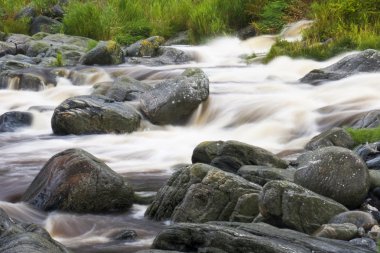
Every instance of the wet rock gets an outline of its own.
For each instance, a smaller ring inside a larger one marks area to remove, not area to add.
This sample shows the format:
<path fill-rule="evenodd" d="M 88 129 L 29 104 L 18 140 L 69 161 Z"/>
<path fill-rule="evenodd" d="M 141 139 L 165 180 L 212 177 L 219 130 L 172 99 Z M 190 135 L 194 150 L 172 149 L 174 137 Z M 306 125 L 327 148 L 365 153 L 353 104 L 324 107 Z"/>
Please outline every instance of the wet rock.
<path fill-rule="evenodd" d="M 208 165 L 202 164 L 194 164 L 183 168 L 174 173 L 165 186 L 160 189 L 151 205 L 147 210 L 145 215 L 152 219 L 159 220 L 171 219 L 176 222 L 205 222 L 214 220 L 225 221 L 242 218 L 252 220 L 257 214 L 257 201 L 258 193 L 262 190 L 260 186 L 253 184 L 238 176 L 223 171 Z"/>
<path fill-rule="evenodd" d="M 136 231 L 132 230 L 125 229 L 127 230 L 118 231 L 112 235 L 111 235 L 113 239 L 117 240 L 130 241 L 135 241 L 137 237 L 137 235 Z"/>
<path fill-rule="evenodd" d="M 124 56 L 122 51 L 120 47 L 116 42 L 112 41 L 108 41 L 106 42 L 102 41 L 97 44 L 97 46 L 89 51 L 80 59 L 80 63 L 86 65 L 115 65 L 120 64 L 124 62 Z"/>
<path fill-rule="evenodd" d="M 264 186 L 267 182 L 271 181 L 276 180 L 284 180 L 292 182 L 294 180 L 294 176 L 295 170 L 280 169 L 267 166 L 259 166 L 245 165 L 240 168 L 237 172 L 237 174 L 249 181 Z"/>
<path fill-rule="evenodd" d="M 192 160 L 193 163 L 203 163 L 210 164 L 223 170 L 235 173 L 244 165 L 256 165 L 269 166 L 279 168 L 287 168 L 288 166 L 287 162 L 281 159 L 272 153 L 264 149 L 244 143 L 236 141 L 207 141 L 199 144 L 193 151 Z"/>
<path fill-rule="evenodd" d="M 285 181 L 271 181 L 264 186 L 260 198 L 259 204 L 260 212 L 263 217 L 277 221 L 292 229 L 310 234 L 317 230 L 322 225 L 328 223 L 329 220 L 336 215 L 343 212 L 348 211 L 347 208 L 331 199 L 325 197 L 313 192 L 293 183 Z"/>
<path fill-rule="evenodd" d="M 41 227 L 37 225 L 33 224 L 22 223 L 11 218 L 6 214 L 4 210 L 0 208 L 0 252 L 5 253 L 38 253 L 43 252 L 66 253 L 71 252 L 62 245 L 51 238 L 47 231 Z"/>
<path fill-rule="evenodd" d="M 160 47 L 157 51 L 157 56 L 149 58 L 150 57 L 129 57 L 127 60 L 128 63 L 133 64 L 139 64 L 151 66 L 172 65 L 177 64 L 181 64 L 189 62 L 193 60 L 193 57 L 181 50 L 175 48 L 165 47 Z"/>
<path fill-rule="evenodd" d="M 232 253 L 241 252 L 264 253 L 287 253 L 291 252 L 304 253 L 316 252 L 333 253 L 372 253 L 376 251 L 355 246 L 348 242 L 318 237 L 311 236 L 298 232 L 286 229 L 281 229 L 262 223 L 236 223 L 216 222 L 218 223 L 198 224 L 175 224 L 163 230 L 156 238 L 153 243 L 152 248 L 164 250 L 176 250 L 184 252 L 207 252 Z"/>
<path fill-rule="evenodd" d="M 378 187 L 380 187 L 380 170 L 371 170 L 369 171 L 370 181 L 370 189 L 374 189 Z"/>
<path fill-rule="evenodd" d="M 126 48 L 125 53 L 126 56 L 131 57 L 152 57 L 157 56 L 159 47 L 165 42 L 164 38 L 159 36 L 154 36 L 143 40 L 141 40 L 133 44 Z"/>
<path fill-rule="evenodd" d="M 370 185 L 369 175 L 367 167 L 360 157 L 350 150 L 339 147 L 328 147 L 308 152 L 297 158 L 298 169 L 295 173 L 294 182 L 304 187 L 322 195 L 333 199 L 350 208 L 354 208 L 360 206 L 363 202 L 368 192 Z"/>
<path fill-rule="evenodd" d="M 34 66 L 40 62 L 37 59 L 22 55 L 7 55 L 1 58 L 0 59 L 0 72 L 6 71 L 9 70 L 16 70 L 28 68 Z M 4 76 L 3 72 L 0 75 Z"/>
<path fill-rule="evenodd" d="M 30 112 L 10 111 L 12 112 L 7 112 L 1 115 L 0 118 L 0 132 L 12 132 L 18 129 L 18 128 L 30 126 L 32 123 L 33 116 Z"/>
<path fill-rule="evenodd" d="M 5 42 L 0 41 L 0 57 L 2 57 L 9 54 L 11 55 L 15 55 L 16 53 L 16 47 L 13 43 Z"/>
<path fill-rule="evenodd" d="M 238 38 L 241 40 L 245 40 L 252 37 L 256 36 L 256 31 L 252 25 L 248 25 L 248 26 L 244 28 L 239 30 L 237 33 Z"/>
<path fill-rule="evenodd" d="M 317 231 L 313 233 L 313 236 L 328 238 L 332 239 L 343 240 L 348 241 L 357 237 L 358 235 L 358 229 L 355 224 L 348 223 L 344 223 L 342 224 L 325 224 L 320 227 Z"/>
<path fill-rule="evenodd" d="M 349 241 L 351 244 L 362 248 L 363 249 L 368 249 L 374 251 L 372 252 L 377 252 L 377 247 L 376 243 L 373 239 L 369 238 L 357 238 Z"/>
<path fill-rule="evenodd" d="M 54 19 L 44 16 L 39 16 L 33 19 L 31 24 L 30 31 L 32 35 L 38 33 L 38 32 L 57 33 L 61 30 L 62 23 Z"/>
<path fill-rule="evenodd" d="M 110 133 L 129 133 L 137 130 L 140 125 L 140 120 L 141 118 L 137 111 L 131 106 L 102 96 L 78 96 L 66 100 L 56 108 L 51 121 L 53 132 L 58 135 L 75 134 L 79 135 L 82 134 Z"/>
<path fill-rule="evenodd" d="M 12 34 L 7 38 L 6 42 L 11 43 L 15 46 L 16 50 L 16 54 L 26 54 L 27 48 L 28 50 L 29 43 L 33 40 L 31 36 L 20 34 Z"/>
<path fill-rule="evenodd" d="M 378 224 L 376 220 L 373 218 L 371 214 L 365 212 L 359 211 L 349 211 L 347 212 L 341 213 L 331 218 L 331 220 L 327 223 L 333 224 L 337 224 L 350 223 L 355 224 L 358 228 L 362 227 L 366 230 L 370 230 L 373 226 Z"/>
<path fill-rule="evenodd" d="M 324 132 L 314 137 L 306 144 L 305 148 L 309 150 L 314 150 L 325 147 L 333 146 L 337 146 L 346 148 L 350 149 L 354 147 L 356 145 L 350 134 L 345 130 L 341 128 L 336 127 L 336 128 L 331 129 Z"/>
<path fill-rule="evenodd" d="M 317 69 L 313 70 L 303 77 L 300 81 L 304 83 L 309 83 L 313 85 L 318 85 L 324 82 L 337 80 L 356 74 L 364 72 L 376 72 L 380 71 L 380 52 L 372 49 L 368 49 L 359 53 L 347 56 L 338 62 L 325 68 L 321 69 Z"/>
<path fill-rule="evenodd" d="M 357 147 L 354 151 L 361 157 L 366 164 L 369 170 L 379 170 L 380 168 L 380 142 L 375 142 L 377 143 L 373 143 L 361 145 Z"/>
<path fill-rule="evenodd" d="M 373 110 L 363 114 L 363 116 L 353 124 L 353 128 L 375 128 L 379 126 L 380 126 L 380 110 Z"/>
<path fill-rule="evenodd" d="M 44 166 L 23 195 L 22 200 L 39 209 L 46 211 L 61 210 L 61 211 L 83 213 L 101 213 L 115 211 L 122 211 L 131 207 L 133 202 L 133 190 L 123 177 L 118 174 L 111 169 L 103 162 L 87 152 L 80 149 L 68 149 L 53 156 Z"/>
<path fill-rule="evenodd" d="M 152 123 L 160 125 L 169 124 L 180 124 L 185 122 L 199 105 L 208 98 L 209 92 L 209 80 L 203 71 L 197 68 L 191 68 L 185 70 L 179 77 L 161 82 L 152 89 L 141 96 L 141 110 Z"/>

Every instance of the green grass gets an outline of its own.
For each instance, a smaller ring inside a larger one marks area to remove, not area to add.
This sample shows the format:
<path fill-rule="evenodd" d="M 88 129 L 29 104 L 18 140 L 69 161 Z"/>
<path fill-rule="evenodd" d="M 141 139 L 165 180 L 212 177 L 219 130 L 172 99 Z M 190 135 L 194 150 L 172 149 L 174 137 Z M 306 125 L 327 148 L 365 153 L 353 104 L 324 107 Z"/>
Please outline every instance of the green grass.
<path fill-rule="evenodd" d="M 371 143 L 375 142 L 380 141 L 380 127 L 376 127 L 378 128 L 368 128 L 358 129 L 348 128 L 346 129 L 356 143 L 359 144 Z"/>

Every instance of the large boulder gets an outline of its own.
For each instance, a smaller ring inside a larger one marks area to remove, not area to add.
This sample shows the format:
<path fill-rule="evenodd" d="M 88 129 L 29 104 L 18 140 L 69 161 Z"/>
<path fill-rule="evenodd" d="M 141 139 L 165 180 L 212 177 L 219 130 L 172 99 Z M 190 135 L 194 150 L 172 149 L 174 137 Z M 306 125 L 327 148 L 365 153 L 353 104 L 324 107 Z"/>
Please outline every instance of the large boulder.
<path fill-rule="evenodd" d="M 327 198 L 288 181 L 271 181 L 264 186 L 260 198 L 259 204 L 260 212 L 263 217 L 277 222 L 277 223 L 296 230 L 310 234 L 317 230 L 322 225 L 328 223 L 329 220 L 336 215 L 349 210 L 347 208 L 331 199 Z"/>
<path fill-rule="evenodd" d="M 341 128 L 336 127 L 334 128 L 326 131 L 314 137 L 306 144 L 305 148 L 309 150 L 315 150 L 324 147 L 334 146 L 338 146 L 350 149 L 354 147 L 355 143 L 350 134 L 345 130 Z"/>
<path fill-rule="evenodd" d="M 350 208 L 355 208 L 362 204 L 369 190 L 370 184 L 368 168 L 359 156 L 352 151 L 341 147 L 328 147 L 308 152 L 298 157 L 297 162 L 298 168 L 295 173 L 294 182 L 304 187 L 322 195 L 333 199 Z"/>
<path fill-rule="evenodd" d="M 343 241 L 311 236 L 298 232 L 286 229 L 281 229 L 262 223 L 238 223 L 215 222 L 206 224 L 175 224 L 163 230 L 156 238 L 153 243 L 152 248 L 164 250 L 174 250 L 182 252 L 200 252 L 241 253 L 245 252 L 256 253 L 309 253 L 313 252 L 334 253 L 372 253 L 377 252 L 372 250 L 353 245 L 348 242 Z"/>
<path fill-rule="evenodd" d="M 12 132 L 16 130 L 18 128 L 30 126 L 32 123 L 33 116 L 30 112 L 10 111 L 12 112 L 7 112 L 1 115 L 0 118 L 0 132 Z"/>
<path fill-rule="evenodd" d="M 124 62 L 124 56 L 119 44 L 113 41 L 106 41 L 108 42 L 100 41 L 96 46 L 96 47 L 87 52 L 80 60 L 80 63 L 86 65 L 115 65 L 120 64 Z"/>
<path fill-rule="evenodd" d="M 315 85 L 320 84 L 324 82 L 338 80 L 358 73 L 367 72 L 376 72 L 380 71 L 380 52 L 372 49 L 368 49 L 364 51 L 356 54 L 355 54 L 344 57 L 343 59 L 334 64 L 322 69 L 317 69 L 313 70 L 303 77 L 300 81 L 305 83 L 309 83 Z"/>
<path fill-rule="evenodd" d="M 264 149 L 244 143 L 236 141 L 207 141 L 199 144 L 194 150 L 192 156 L 192 163 L 201 163 L 210 164 L 223 170 L 235 173 L 244 165 L 256 165 L 269 166 L 279 168 L 287 168 L 288 166 L 287 162 L 281 159 L 272 153 Z"/>
<path fill-rule="evenodd" d="M 268 182 L 275 180 L 284 180 L 292 182 L 294 180 L 294 176 L 295 170 L 275 168 L 268 166 L 246 165 L 243 165 L 237 172 L 237 174 L 249 181 L 263 186 L 264 185 Z"/>
<path fill-rule="evenodd" d="M 84 150 L 78 149 L 68 149 L 53 156 L 44 166 L 23 195 L 22 200 L 39 209 L 46 211 L 58 210 L 70 212 L 85 213 L 94 213 L 116 211 L 122 211 L 131 207 L 133 202 L 133 190 L 123 177 L 116 173 L 103 162 Z"/>
<path fill-rule="evenodd" d="M 161 125 L 168 124 L 178 124 L 186 122 L 197 107 L 208 98 L 209 92 L 209 80 L 203 71 L 197 68 L 191 68 L 185 70 L 178 78 L 170 79 L 158 84 L 152 89 L 141 96 L 141 109 L 146 116 L 152 123 Z"/>
<path fill-rule="evenodd" d="M 41 227 L 37 225 L 33 224 L 22 223 L 16 220 L 9 217 L 4 210 L 0 208 L 0 252 L 5 253 L 38 253 L 43 252 L 66 253 L 71 252 L 62 245 L 51 238 L 47 231 Z"/>
<path fill-rule="evenodd" d="M 44 16 L 39 16 L 35 18 L 32 21 L 30 29 L 30 32 L 32 35 L 37 33 L 39 32 L 56 33 L 60 32 L 62 25 L 63 24 L 54 19 Z"/>
<path fill-rule="evenodd" d="M 101 96 L 78 96 L 66 100 L 55 109 L 51 121 L 52 129 L 54 133 L 59 135 L 74 134 L 78 135 L 83 134 L 110 133 L 129 133 L 137 130 L 140 125 L 141 118 L 136 109 L 129 105 Z"/>
<path fill-rule="evenodd" d="M 176 222 L 205 222 L 210 221 L 247 220 L 252 221 L 254 217 L 258 214 L 258 195 L 261 190 L 261 187 L 233 174 L 228 173 L 211 166 L 203 164 L 195 164 L 185 167 L 174 173 L 165 186 L 160 189 L 151 205 L 147 210 L 145 215 L 156 220 L 161 220 L 170 219 Z"/>

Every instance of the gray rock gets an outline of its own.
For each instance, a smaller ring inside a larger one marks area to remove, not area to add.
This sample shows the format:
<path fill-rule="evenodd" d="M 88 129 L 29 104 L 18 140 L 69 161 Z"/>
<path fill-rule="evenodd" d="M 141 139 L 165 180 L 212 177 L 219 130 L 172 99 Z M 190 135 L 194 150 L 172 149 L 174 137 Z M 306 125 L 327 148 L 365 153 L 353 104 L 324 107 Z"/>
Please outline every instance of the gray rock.
<path fill-rule="evenodd" d="M 29 57 L 24 55 L 7 55 L 1 58 L 0 59 L 0 75 L 3 76 L 5 75 L 1 72 L 9 70 L 16 70 L 28 68 L 35 66 L 40 62 L 38 59 Z"/>
<path fill-rule="evenodd" d="M 358 235 L 358 230 L 357 226 L 351 223 L 343 223 L 341 224 L 325 224 L 320 227 L 317 231 L 313 233 L 313 236 L 328 238 L 332 239 L 343 240 L 348 241 L 357 237 Z"/>
<path fill-rule="evenodd" d="M 27 35 L 21 34 L 12 34 L 7 38 L 6 42 L 11 43 L 14 45 L 15 45 L 16 50 L 16 54 L 26 54 L 29 44 L 33 39 L 33 38 Z"/>
<path fill-rule="evenodd" d="M 185 70 L 178 78 L 170 79 L 158 84 L 152 89 L 141 96 L 141 109 L 146 116 L 152 123 L 161 125 L 168 124 L 180 124 L 185 122 L 199 105 L 208 98 L 209 92 L 209 80 L 203 71 L 197 68 L 191 68 Z"/>
<path fill-rule="evenodd" d="M 380 187 L 380 170 L 371 170 L 369 171 L 370 181 L 370 189 L 374 189 L 375 188 Z"/>
<path fill-rule="evenodd" d="M 370 230 L 373 226 L 378 224 L 376 220 L 372 217 L 372 215 L 366 212 L 358 211 L 350 211 L 342 213 L 341 213 L 333 217 L 332 217 L 328 223 L 332 224 L 336 224 L 351 223 L 357 226 L 358 228 L 362 227 L 366 230 Z"/>
<path fill-rule="evenodd" d="M 58 135 L 75 134 L 79 135 L 82 134 L 109 133 L 129 133 L 137 130 L 140 125 L 140 120 L 141 118 L 137 111 L 131 106 L 102 96 L 79 96 L 77 97 L 69 98 L 59 105 L 55 110 L 51 121 L 53 132 Z"/>
<path fill-rule="evenodd" d="M 175 48 L 165 47 L 159 47 L 157 50 L 156 56 L 154 57 L 129 57 L 127 60 L 128 63 L 133 64 L 140 64 L 144 65 L 153 66 L 170 65 L 187 63 L 193 60 L 194 60 L 192 56 L 181 50 Z"/>
<path fill-rule="evenodd" d="M 16 14 L 15 19 L 17 20 L 23 18 L 27 18 L 31 19 L 35 17 L 36 15 L 36 11 L 33 7 L 29 6 L 23 8 Z"/>
<path fill-rule="evenodd" d="M 288 181 L 271 181 L 264 186 L 260 198 L 259 204 L 260 212 L 264 218 L 266 218 L 277 221 L 292 229 L 310 234 L 317 230 L 322 225 L 328 223 L 329 220 L 336 215 L 343 212 L 348 211 L 347 208 L 331 199 L 327 198 Z"/>
<path fill-rule="evenodd" d="M 373 143 L 361 145 L 355 148 L 355 153 L 359 155 L 367 165 L 368 169 L 373 170 L 379 170 L 380 168 L 380 142 L 375 142 L 377 143 Z"/>
<path fill-rule="evenodd" d="M 231 219 L 235 220 L 241 217 L 245 219 L 253 219 L 257 214 L 257 207 L 253 206 L 262 187 L 249 182 L 238 176 L 223 171 L 208 165 L 202 164 L 193 164 L 175 172 L 164 187 L 160 189 L 151 205 L 147 210 L 145 215 L 156 220 L 160 220 L 171 219 L 176 222 L 205 222 L 214 220 L 227 221 Z"/>
<path fill-rule="evenodd" d="M 22 200 L 39 209 L 46 211 L 58 210 L 70 212 L 85 213 L 94 213 L 126 210 L 132 206 L 133 200 L 133 190 L 123 177 L 116 173 L 103 162 L 87 152 L 80 149 L 68 149 L 53 156 L 44 166 L 23 195 Z"/>
<path fill-rule="evenodd" d="M 368 249 L 374 251 L 372 252 L 377 252 L 377 247 L 376 243 L 373 239 L 369 238 L 357 238 L 349 241 L 351 244 L 362 248 L 364 249 Z"/>
<path fill-rule="evenodd" d="M 282 169 L 275 168 L 267 166 L 263 166 L 243 165 L 237 172 L 237 174 L 249 181 L 263 186 L 264 185 L 268 182 L 275 180 L 284 180 L 288 181 L 293 182 L 294 178 L 294 174 L 295 172 L 294 170 Z"/>
<path fill-rule="evenodd" d="M 32 35 L 38 33 L 38 32 L 57 33 L 61 30 L 62 23 L 54 19 L 44 16 L 39 16 L 33 19 L 31 24 L 30 31 Z"/>
<path fill-rule="evenodd" d="M 262 223 L 229 223 L 217 222 L 219 223 L 199 224 L 175 224 L 163 230 L 155 239 L 151 248 L 165 250 L 175 250 L 185 252 L 196 252 L 241 253 L 245 252 L 258 253 L 308 253 L 312 252 L 335 253 L 372 253 L 376 251 L 355 246 L 347 242 L 343 241 L 311 236 L 298 232 L 286 229 L 281 229 Z"/>
<path fill-rule="evenodd" d="M 248 25 L 248 26 L 244 28 L 239 30 L 237 33 L 238 38 L 242 40 L 245 40 L 252 37 L 256 36 L 256 31 L 253 26 L 254 25 Z"/>
<path fill-rule="evenodd" d="M 135 253 L 182 253 L 179 251 L 163 250 L 157 250 L 152 249 L 148 250 L 144 250 L 138 251 Z"/>
<path fill-rule="evenodd" d="M 131 57 L 153 57 L 158 55 L 158 50 L 160 46 L 165 42 L 164 38 L 159 36 L 154 36 L 143 40 L 141 40 L 133 44 L 126 48 L 125 53 L 126 56 Z"/>
<path fill-rule="evenodd" d="M 190 41 L 189 31 L 182 31 L 184 32 L 180 32 L 167 40 L 164 44 L 165 46 L 178 45 L 187 45 L 191 44 Z"/>
<path fill-rule="evenodd" d="M 363 114 L 360 119 L 356 121 L 353 125 L 353 128 L 375 128 L 379 126 L 380 126 L 380 110 L 374 110 L 364 113 Z"/>
<path fill-rule="evenodd" d="M 358 207 L 364 200 L 368 192 L 370 185 L 369 175 L 367 167 L 360 157 L 356 155 L 353 151 L 339 147 L 328 147 L 308 152 L 297 158 L 298 168 L 295 173 L 294 182 L 304 187 L 322 195 L 331 198 L 348 207 L 353 208 Z"/>
<path fill-rule="evenodd" d="M 356 74 L 364 72 L 376 72 L 380 71 L 380 52 L 372 49 L 368 49 L 364 51 L 356 54 L 347 56 L 338 62 L 332 65 L 322 69 L 317 69 L 313 70 L 303 77 L 300 81 L 305 83 L 309 83 L 313 85 L 318 85 L 324 82 L 337 80 Z"/>
<path fill-rule="evenodd" d="M 30 112 L 10 111 L 12 112 L 7 112 L 1 115 L 0 118 L 0 132 L 12 132 L 16 130 L 18 128 L 30 126 L 32 123 L 33 116 Z"/>
<path fill-rule="evenodd" d="M 352 149 L 356 145 L 350 134 L 345 130 L 341 128 L 336 127 L 334 128 L 326 131 L 314 137 L 306 144 L 305 148 L 309 150 L 315 150 L 323 147 L 336 146 Z"/>
<path fill-rule="evenodd" d="M 0 57 L 2 57 L 6 55 L 15 55 L 16 53 L 16 47 L 13 43 L 5 42 L 0 41 Z"/>
<path fill-rule="evenodd" d="M 108 41 L 106 42 L 102 41 L 97 44 L 97 46 L 89 51 L 80 59 L 80 63 L 86 65 L 115 65 L 120 64 L 124 62 L 124 56 L 122 51 L 120 47 L 116 42 L 112 41 Z"/>
<path fill-rule="evenodd" d="M 272 153 L 264 149 L 244 143 L 236 141 L 207 141 L 199 144 L 193 151 L 192 160 L 193 163 L 203 163 L 210 164 L 223 170 L 235 173 L 244 165 L 255 165 L 270 166 L 280 168 L 287 168 L 288 166 L 287 162 L 281 159 Z"/>

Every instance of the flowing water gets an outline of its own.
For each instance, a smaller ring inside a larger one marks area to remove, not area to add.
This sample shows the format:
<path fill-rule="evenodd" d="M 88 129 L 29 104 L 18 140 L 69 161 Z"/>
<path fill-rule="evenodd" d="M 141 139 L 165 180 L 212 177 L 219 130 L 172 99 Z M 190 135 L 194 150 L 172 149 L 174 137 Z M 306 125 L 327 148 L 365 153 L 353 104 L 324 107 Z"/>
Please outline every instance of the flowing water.
<path fill-rule="evenodd" d="M 317 86 L 299 83 L 298 79 L 313 69 L 327 66 L 338 61 L 343 55 L 325 62 L 279 57 L 267 65 L 256 63 L 248 65 L 241 59 L 241 55 L 266 53 L 276 36 L 262 36 L 242 42 L 236 38 L 223 38 L 217 39 L 203 46 L 191 47 L 177 46 L 194 56 L 196 61 L 186 65 L 163 66 L 157 67 L 122 65 L 106 68 L 84 68 L 71 71 L 70 78 L 59 77 L 57 87 L 45 89 L 39 92 L 8 90 L 0 90 L 0 114 L 11 110 L 30 111 L 34 114 L 33 126 L 16 132 L 0 134 L 0 206 L 11 216 L 25 222 L 33 222 L 44 226 L 54 238 L 77 252 L 130 252 L 149 247 L 155 236 L 166 224 L 145 219 L 143 215 L 147 206 L 135 205 L 130 211 L 120 214 L 98 215 L 81 215 L 58 212 L 45 213 L 34 209 L 19 201 L 22 194 L 48 159 L 55 154 L 69 148 L 82 148 L 106 162 L 112 169 L 126 177 L 132 184 L 138 193 L 148 195 L 153 194 L 165 181 L 171 175 L 173 166 L 191 162 L 192 151 L 197 144 L 206 140 L 237 140 L 262 147 L 276 153 L 301 149 L 311 137 L 325 129 L 350 123 L 362 112 L 380 108 L 380 74 L 362 74 Z M 179 75 L 186 67 L 201 67 L 210 78 L 210 98 L 200 106 L 186 126 L 155 126 L 145 122 L 139 131 L 129 134 L 116 135 L 112 134 L 79 136 L 54 136 L 50 127 L 51 110 L 67 98 L 78 95 L 91 94 L 93 84 L 112 80 L 117 76 L 127 74 L 137 79 L 154 82 Z M 113 235 L 124 229 L 134 229 L 138 235 L 138 240 L 131 242 L 113 240 Z M 294 39 L 295 31 L 288 35 Z"/>

